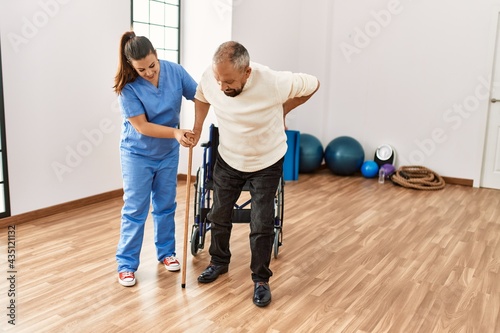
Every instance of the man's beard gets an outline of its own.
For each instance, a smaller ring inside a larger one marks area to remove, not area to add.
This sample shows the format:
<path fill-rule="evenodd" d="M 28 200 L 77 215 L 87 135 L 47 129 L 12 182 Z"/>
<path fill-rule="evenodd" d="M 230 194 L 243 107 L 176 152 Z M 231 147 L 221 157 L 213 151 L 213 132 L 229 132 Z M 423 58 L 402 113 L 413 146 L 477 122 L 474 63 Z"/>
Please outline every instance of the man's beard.
<path fill-rule="evenodd" d="M 224 91 L 224 94 L 229 97 L 235 97 L 241 93 L 242 91 L 242 89 L 232 89 Z"/>
<path fill-rule="evenodd" d="M 245 82 L 241 87 L 242 88 L 236 89 L 228 89 L 224 91 L 224 94 L 229 97 L 235 97 L 239 95 L 243 90 L 245 86 Z"/>

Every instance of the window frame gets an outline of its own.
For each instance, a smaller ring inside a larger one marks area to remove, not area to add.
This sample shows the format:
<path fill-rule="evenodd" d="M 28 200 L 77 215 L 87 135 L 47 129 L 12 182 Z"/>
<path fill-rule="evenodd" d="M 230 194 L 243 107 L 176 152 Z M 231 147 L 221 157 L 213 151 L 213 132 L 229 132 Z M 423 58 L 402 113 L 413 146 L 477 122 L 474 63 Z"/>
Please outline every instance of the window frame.
<path fill-rule="evenodd" d="M 172 25 L 168 25 L 164 19 L 163 25 L 151 22 L 150 11 L 148 7 L 148 19 L 146 22 L 134 19 L 134 0 L 131 0 L 130 4 L 131 12 L 131 27 L 134 31 L 134 23 L 144 24 L 149 26 L 149 33 L 146 37 L 150 39 L 155 49 L 160 50 L 165 52 L 172 51 L 177 53 L 176 62 L 180 65 L 181 53 L 181 0 L 176 1 L 160 0 L 143 0 L 148 2 L 148 6 L 152 3 L 160 3 L 166 6 L 174 6 L 178 7 L 177 14 L 177 26 Z M 177 49 L 163 48 L 157 47 L 154 40 L 150 37 L 151 35 L 151 26 L 162 27 L 164 28 L 175 29 L 177 30 Z M 157 58 L 172 61 L 174 59 L 166 59 L 160 55 Z M 177 4 L 171 3 L 172 2 L 177 2 Z"/>

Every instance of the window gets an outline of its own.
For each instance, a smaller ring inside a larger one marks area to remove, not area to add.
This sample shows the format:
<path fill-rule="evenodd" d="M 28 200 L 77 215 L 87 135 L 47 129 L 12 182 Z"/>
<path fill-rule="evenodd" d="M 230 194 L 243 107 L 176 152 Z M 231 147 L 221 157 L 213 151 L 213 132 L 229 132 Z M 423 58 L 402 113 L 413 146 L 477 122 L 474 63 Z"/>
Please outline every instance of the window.
<path fill-rule="evenodd" d="M 180 0 L 132 0 L 132 27 L 137 36 L 144 36 L 148 37 L 157 51 L 158 58 L 178 63 L 180 62 L 180 57 L 179 53 L 180 45 Z"/>
<path fill-rule="evenodd" d="M 6 217 L 10 216 L 10 209 L 9 188 L 8 184 L 7 161 L 6 143 L 5 126 L 4 106 L 3 91 L 2 66 L 1 55 L 1 45 L 0 47 L 0 160 L 1 158 L 0 165 L 0 218 Z"/>

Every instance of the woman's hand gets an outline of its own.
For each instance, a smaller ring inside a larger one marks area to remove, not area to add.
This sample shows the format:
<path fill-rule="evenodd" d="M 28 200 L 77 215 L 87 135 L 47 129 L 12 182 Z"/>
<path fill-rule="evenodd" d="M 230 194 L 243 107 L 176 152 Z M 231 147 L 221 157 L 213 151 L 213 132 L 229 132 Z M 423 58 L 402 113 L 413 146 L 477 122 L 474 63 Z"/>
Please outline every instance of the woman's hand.
<path fill-rule="evenodd" d="M 195 144 L 194 138 L 194 134 L 191 130 L 181 129 L 176 129 L 174 133 L 175 137 L 175 138 L 182 146 L 187 147 L 193 147 Z"/>

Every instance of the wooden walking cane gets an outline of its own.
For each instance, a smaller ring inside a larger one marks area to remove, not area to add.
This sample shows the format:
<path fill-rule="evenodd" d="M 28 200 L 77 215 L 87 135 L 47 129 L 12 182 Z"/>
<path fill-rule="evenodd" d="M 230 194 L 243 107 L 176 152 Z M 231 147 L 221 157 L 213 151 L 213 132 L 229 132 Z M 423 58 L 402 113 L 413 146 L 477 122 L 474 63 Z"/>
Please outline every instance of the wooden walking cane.
<path fill-rule="evenodd" d="M 188 231 L 189 217 L 190 201 L 191 179 L 192 157 L 192 152 L 193 148 L 189 147 L 188 167 L 187 171 L 186 186 L 186 191 L 185 214 L 184 237 L 184 244 L 182 270 L 182 278 L 181 287 L 185 289 L 186 283 L 187 258 L 187 243 Z"/>

